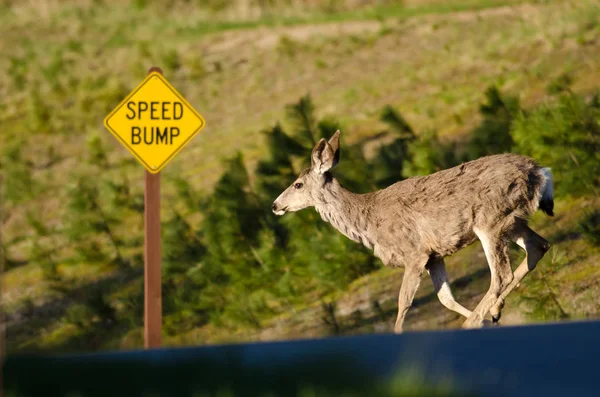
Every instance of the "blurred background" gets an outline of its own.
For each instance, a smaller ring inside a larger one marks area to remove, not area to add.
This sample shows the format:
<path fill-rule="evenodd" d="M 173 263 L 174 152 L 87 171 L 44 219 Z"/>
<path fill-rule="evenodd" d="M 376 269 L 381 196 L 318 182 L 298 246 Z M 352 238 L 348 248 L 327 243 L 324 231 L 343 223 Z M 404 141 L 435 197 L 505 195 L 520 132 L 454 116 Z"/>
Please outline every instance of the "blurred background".
<path fill-rule="evenodd" d="M 6 320 L 7 352 L 74 352 L 138 348 L 143 347 L 143 168 L 102 125 L 103 118 L 145 77 L 149 66 L 160 66 L 166 77 L 207 121 L 207 126 L 162 172 L 164 346 L 318 337 L 329 335 L 391 332 L 403 269 L 387 269 L 366 249 L 341 235 L 309 209 L 277 219 L 269 210 L 273 200 L 308 163 L 313 143 L 342 129 L 341 161 L 333 173 L 349 190 L 365 193 L 408 177 L 427 174 L 491 153 L 513 152 L 531 156 L 555 173 L 555 218 L 535 214 L 532 227 L 554 244 L 549 253 L 508 299 L 501 319 L 504 325 L 600 317 L 600 5 L 597 1 L 439 0 L 220 0 L 124 1 L 110 0 L 20 1 L 0 0 L 0 164 L 2 172 L 2 299 Z M 457 301 L 472 309 L 488 288 L 490 274 L 479 242 L 448 259 L 447 264 Z M 425 279 L 405 322 L 408 330 L 458 328 L 463 321 L 439 303 L 429 280 Z M 524 256 L 516 246 L 511 252 L 514 267 Z"/>

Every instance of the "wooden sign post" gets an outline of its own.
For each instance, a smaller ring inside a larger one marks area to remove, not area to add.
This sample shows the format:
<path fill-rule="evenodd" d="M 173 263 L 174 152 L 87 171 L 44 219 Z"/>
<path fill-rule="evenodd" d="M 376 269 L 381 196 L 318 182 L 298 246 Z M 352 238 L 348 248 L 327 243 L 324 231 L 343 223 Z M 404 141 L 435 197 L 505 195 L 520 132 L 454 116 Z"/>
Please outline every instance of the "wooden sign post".
<path fill-rule="evenodd" d="M 160 172 L 153 174 L 145 169 L 144 188 L 144 296 L 144 334 L 145 348 L 161 347 L 162 342 L 162 299 L 161 276 L 161 253 L 160 190 Z M 162 69 L 154 67 L 149 70 L 149 74 L 156 72 L 162 74 Z"/>
<path fill-rule="evenodd" d="M 145 166 L 144 215 L 145 225 L 144 252 L 145 312 L 144 316 L 145 334 L 145 348 L 161 347 L 162 309 L 161 276 L 160 193 L 160 171 L 205 125 L 204 119 L 191 106 L 165 79 L 160 68 L 152 67 L 144 81 L 121 102 L 104 120 L 104 126 Z"/>
<path fill-rule="evenodd" d="M 145 170 L 144 211 L 144 231 L 145 235 L 144 244 L 144 283 L 145 301 L 144 306 L 145 348 L 161 347 L 162 307 L 161 276 L 161 236 L 160 231 L 161 227 L 160 216 L 160 173 L 153 174 Z"/>

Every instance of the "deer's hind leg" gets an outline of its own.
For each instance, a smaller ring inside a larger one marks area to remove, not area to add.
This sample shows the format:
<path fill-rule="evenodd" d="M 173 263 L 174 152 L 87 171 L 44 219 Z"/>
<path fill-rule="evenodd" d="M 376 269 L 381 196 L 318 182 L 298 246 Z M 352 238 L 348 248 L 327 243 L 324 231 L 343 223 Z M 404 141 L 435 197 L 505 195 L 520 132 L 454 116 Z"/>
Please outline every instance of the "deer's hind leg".
<path fill-rule="evenodd" d="M 477 229 L 473 229 L 475 233 L 480 240 L 484 250 L 491 274 L 491 280 L 489 289 L 483 298 L 472 313 L 467 319 L 463 325 L 464 328 L 482 327 L 485 314 L 495 305 L 502 292 L 510 285 L 514 278 L 509 259 L 507 242 L 503 239 L 501 234 Z"/>
<path fill-rule="evenodd" d="M 503 308 L 505 299 L 519 284 L 528 273 L 535 269 L 536 266 L 550 247 L 550 243 L 532 230 L 523 221 L 517 226 L 512 234 L 512 240 L 516 242 L 526 253 L 526 257 L 514 272 L 514 278 L 510 284 L 504 289 L 494 305 L 490 310 L 493 322 L 498 322 L 501 316 L 501 309 Z"/>
<path fill-rule="evenodd" d="M 458 303 L 453 296 L 450 287 L 444 261 L 442 257 L 432 256 L 426 266 L 428 272 L 439 300 L 445 307 L 468 318 L 472 312 Z"/>

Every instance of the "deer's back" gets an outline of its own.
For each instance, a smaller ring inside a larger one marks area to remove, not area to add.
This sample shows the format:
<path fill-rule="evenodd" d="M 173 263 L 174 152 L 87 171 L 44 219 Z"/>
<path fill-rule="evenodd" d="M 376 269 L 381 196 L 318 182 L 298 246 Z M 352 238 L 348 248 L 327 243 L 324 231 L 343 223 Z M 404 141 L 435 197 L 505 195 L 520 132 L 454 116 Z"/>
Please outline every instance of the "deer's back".
<path fill-rule="evenodd" d="M 541 190 L 544 180 L 540 167 L 531 158 L 510 154 L 502 154 L 485 157 L 445 170 L 430 175 L 406 179 L 378 192 L 373 198 L 374 205 L 378 208 L 376 218 L 379 225 L 377 229 L 379 239 L 388 249 L 404 251 L 425 249 L 441 255 L 448 255 L 473 242 L 476 237 L 473 231 L 474 226 L 480 229 L 504 229 L 510 226 L 516 217 L 526 217 L 537 209 Z M 396 242 L 400 235 L 404 236 L 404 242 Z"/>

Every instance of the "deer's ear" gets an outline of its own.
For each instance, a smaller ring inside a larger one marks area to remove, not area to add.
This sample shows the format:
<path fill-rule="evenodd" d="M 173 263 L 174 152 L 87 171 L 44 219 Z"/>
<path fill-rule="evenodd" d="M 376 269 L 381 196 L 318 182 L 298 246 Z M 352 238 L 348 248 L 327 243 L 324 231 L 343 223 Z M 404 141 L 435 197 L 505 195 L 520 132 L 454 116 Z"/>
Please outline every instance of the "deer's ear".
<path fill-rule="evenodd" d="M 331 168 L 335 167 L 339 161 L 340 155 L 340 130 L 337 130 L 334 134 L 329 140 L 328 143 L 331 147 L 333 151 L 334 155 L 334 159 L 333 164 Z"/>
<path fill-rule="evenodd" d="M 311 159 L 311 167 L 312 171 L 318 174 L 322 174 L 334 167 L 337 163 L 337 158 L 339 158 L 339 149 L 334 151 L 334 150 L 330 143 L 323 138 L 322 138 L 313 149 Z M 334 142 L 336 141 L 334 138 Z"/>

